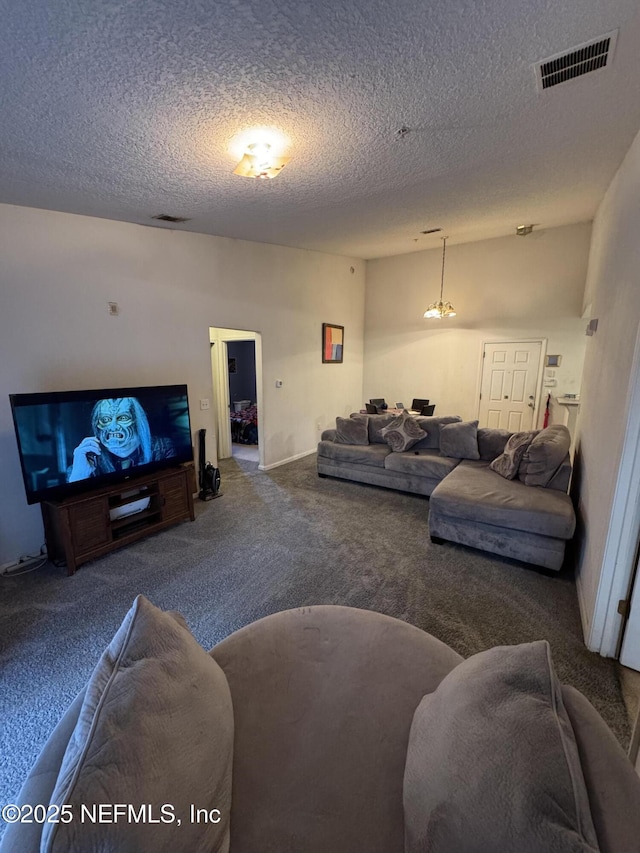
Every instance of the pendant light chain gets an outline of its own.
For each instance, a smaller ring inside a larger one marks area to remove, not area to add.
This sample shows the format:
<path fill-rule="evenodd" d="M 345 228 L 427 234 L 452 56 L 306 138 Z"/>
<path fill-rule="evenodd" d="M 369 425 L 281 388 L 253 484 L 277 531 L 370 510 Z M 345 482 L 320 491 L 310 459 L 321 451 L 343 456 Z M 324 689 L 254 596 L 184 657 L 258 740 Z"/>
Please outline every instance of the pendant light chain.
<path fill-rule="evenodd" d="M 443 250 L 442 263 L 441 282 L 440 303 L 444 302 L 443 301 L 444 273 L 445 267 L 446 242 L 449 237 L 443 237 Z"/>
<path fill-rule="evenodd" d="M 423 316 L 426 319 L 437 319 L 450 318 L 456 316 L 456 312 L 452 305 L 449 301 L 444 302 L 443 298 L 444 286 L 445 260 L 446 254 L 446 242 L 449 237 L 442 237 L 443 244 L 442 257 L 441 285 L 439 302 L 430 304 Z"/>

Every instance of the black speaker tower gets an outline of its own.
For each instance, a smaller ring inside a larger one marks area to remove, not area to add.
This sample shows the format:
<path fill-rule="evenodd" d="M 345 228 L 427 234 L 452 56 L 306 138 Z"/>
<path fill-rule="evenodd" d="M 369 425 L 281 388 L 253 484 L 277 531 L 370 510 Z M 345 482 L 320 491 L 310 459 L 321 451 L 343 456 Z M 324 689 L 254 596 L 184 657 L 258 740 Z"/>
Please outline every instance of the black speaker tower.
<path fill-rule="evenodd" d="M 204 501 L 207 501 L 221 496 L 220 490 L 220 474 L 219 469 L 215 468 L 211 463 L 205 461 L 206 457 L 205 438 L 207 430 L 203 428 L 199 430 L 199 483 L 200 487 L 199 498 Z"/>

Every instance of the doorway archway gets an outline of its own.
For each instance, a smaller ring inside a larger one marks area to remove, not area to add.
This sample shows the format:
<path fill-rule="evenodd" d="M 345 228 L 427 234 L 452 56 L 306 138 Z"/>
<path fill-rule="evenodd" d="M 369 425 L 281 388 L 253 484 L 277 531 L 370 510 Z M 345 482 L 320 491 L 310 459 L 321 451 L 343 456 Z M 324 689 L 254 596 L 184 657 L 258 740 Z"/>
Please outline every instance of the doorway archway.
<path fill-rule="evenodd" d="M 210 327 L 211 358 L 213 386 L 214 414 L 218 455 L 218 459 L 231 458 L 233 449 L 230 413 L 232 402 L 230 394 L 229 373 L 229 359 L 228 344 L 234 342 L 253 341 L 255 349 L 255 401 L 259 421 L 257 425 L 259 466 L 261 469 L 264 464 L 264 431 L 261 427 L 264 421 L 262 370 L 262 344 L 260 332 L 222 327 Z"/>

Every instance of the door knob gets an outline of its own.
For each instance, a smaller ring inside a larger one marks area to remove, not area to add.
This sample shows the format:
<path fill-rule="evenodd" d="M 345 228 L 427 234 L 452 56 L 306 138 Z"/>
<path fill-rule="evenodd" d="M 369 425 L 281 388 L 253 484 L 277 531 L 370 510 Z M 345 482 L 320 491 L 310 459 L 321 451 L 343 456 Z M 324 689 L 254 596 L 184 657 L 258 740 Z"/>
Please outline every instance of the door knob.
<path fill-rule="evenodd" d="M 534 408 L 534 403 L 528 403 L 528 407 L 533 408 Z"/>

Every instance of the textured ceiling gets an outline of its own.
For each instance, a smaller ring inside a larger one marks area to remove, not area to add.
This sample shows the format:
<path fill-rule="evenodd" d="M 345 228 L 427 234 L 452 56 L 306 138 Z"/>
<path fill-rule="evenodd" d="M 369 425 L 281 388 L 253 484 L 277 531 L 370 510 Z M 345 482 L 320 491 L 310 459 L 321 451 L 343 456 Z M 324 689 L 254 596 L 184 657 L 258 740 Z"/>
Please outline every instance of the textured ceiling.
<path fill-rule="evenodd" d="M 438 235 L 420 236 L 420 230 L 439 226 L 457 243 L 513 233 L 517 223 L 537 223 L 544 228 L 590 219 L 640 125 L 640 19 L 637 0 L 389 0 L 223 0 L 21 0 L 0 0 L 3 15 L 0 33 L 0 201 L 148 224 L 155 213 L 190 217 L 187 224 L 167 227 L 369 258 L 440 246 Z M 618 28 L 619 34 L 612 66 L 539 94 L 536 89 L 533 63 Z M 280 176 L 270 182 L 232 175 L 240 156 L 238 137 L 255 126 L 276 130 L 292 159 Z M 395 136 L 403 124 L 411 129 L 403 140 Z"/>

